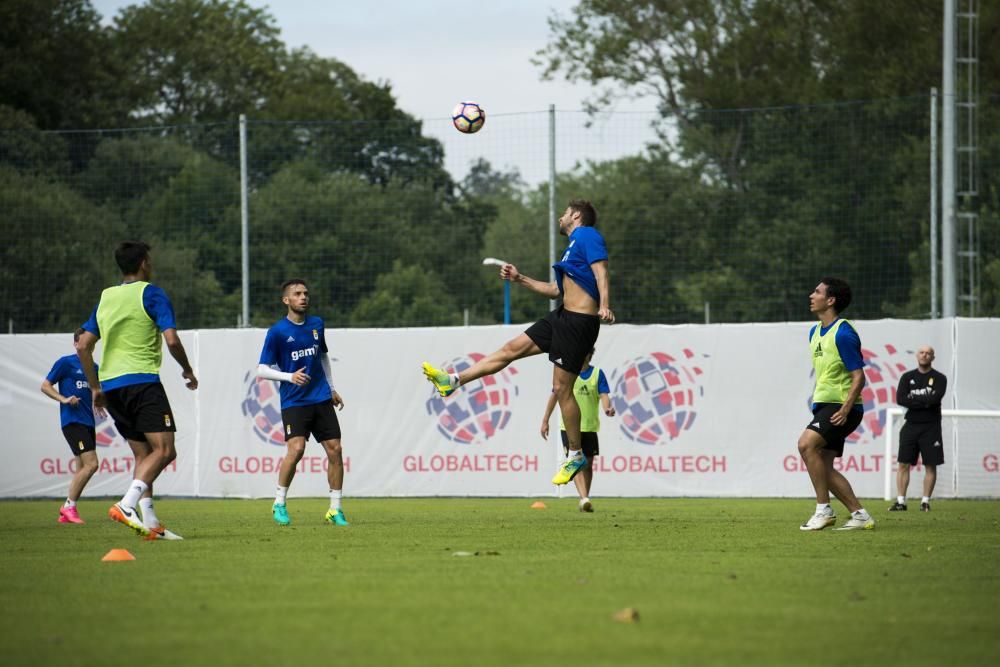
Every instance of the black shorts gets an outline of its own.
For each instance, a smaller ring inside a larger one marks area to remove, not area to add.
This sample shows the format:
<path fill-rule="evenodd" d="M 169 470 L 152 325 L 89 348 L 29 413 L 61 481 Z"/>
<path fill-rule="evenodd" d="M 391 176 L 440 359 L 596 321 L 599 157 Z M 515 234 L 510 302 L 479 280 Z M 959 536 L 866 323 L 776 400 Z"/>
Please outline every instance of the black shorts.
<path fill-rule="evenodd" d="M 569 372 L 577 375 L 582 371 L 584 358 L 591 353 L 598 337 L 600 326 L 600 318 L 596 315 L 590 315 L 568 311 L 561 306 L 530 327 L 524 332 L 542 351 L 547 352 L 550 361 Z"/>
<path fill-rule="evenodd" d="M 588 461 L 599 454 L 599 442 L 597 432 L 581 432 L 581 443 L 583 452 Z M 564 452 L 568 455 L 568 438 L 565 430 L 560 431 Z"/>
<path fill-rule="evenodd" d="M 121 435 L 129 440 L 145 442 L 147 433 L 176 432 L 176 423 L 163 386 L 159 381 L 132 385 L 106 391 L 107 409 L 114 420 L 116 428 Z"/>
<path fill-rule="evenodd" d="M 944 464 L 944 452 L 941 423 L 939 421 L 928 423 L 913 423 L 906 421 L 901 429 L 899 439 L 898 462 L 914 465 L 917 463 L 918 453 L 924 466 L 936 466 Z"/>
<path fill-rule="evenodd" d="M 286 442 L 291 438 L 300 437 L 307 437 L 311 434 L 319 442 L 341 438 L 341 431 L 335 408 L 332 399 L 323 402 L 304 406 L 296 406 L 288 408 L 282 410 L 283 431 Z"/>
<path fill-rule="evenodd" d="M 813 412 L 813 418 L 806 428 L 820 434 L 825 442 L 824 449 L 834 451 L 837 457 L 842 457 L 846 438 L 858 427 L 863 417 L 863 410 L 856 408 L 850 411 L 844 424 L 834 426 L 829 419 L 841 408 L 842 404 L 823 403 L 818 405 Z"/>
<path fill-rule="evenodd" d="M 74 456 L 78 456 L 83 453 L 96 450 L 96 434 L 95 427 L 79 423 L 70 423 L 62 427 L 63 434 Z"/>

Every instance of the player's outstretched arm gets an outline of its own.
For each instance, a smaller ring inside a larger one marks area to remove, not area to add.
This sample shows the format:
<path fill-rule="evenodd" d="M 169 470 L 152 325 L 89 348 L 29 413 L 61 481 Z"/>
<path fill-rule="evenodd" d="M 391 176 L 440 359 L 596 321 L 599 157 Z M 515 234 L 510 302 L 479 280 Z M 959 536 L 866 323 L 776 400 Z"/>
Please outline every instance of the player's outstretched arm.
<path fill-rule="evenodd" d="M 182 375 L 185 379 L 187 388 L 191 390 L 197 389 L 198 385 L 198 381 L 192 369 L 182 343 L 175 328 L 163 330 L 163 336 L 170 354 L 180 366 L 182 370 Z"/>
<path fill-rule="evenodd" d="M 542 282 L 529 277 L 519 272 L 515 265 L 511 264 L 504 264 L 500 270 L 500 279 L 509 280 L 514 283 L 518 283 L 532 291 L 552 299 L 559 298 L 559 290 L 556 282 Z"/>

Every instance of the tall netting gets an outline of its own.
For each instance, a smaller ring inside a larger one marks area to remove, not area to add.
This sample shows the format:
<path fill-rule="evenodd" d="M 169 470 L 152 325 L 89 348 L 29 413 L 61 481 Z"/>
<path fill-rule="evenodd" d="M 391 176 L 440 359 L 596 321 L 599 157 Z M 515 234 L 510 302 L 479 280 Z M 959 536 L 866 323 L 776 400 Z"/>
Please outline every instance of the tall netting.
<path fill-rule="evenodd" d="M 494 268 L 482 266 L 483 257 L 503 257 L 534 278 L 549 275 L 549 166 L 554 142 L 557 214 L 570 198 L 589 197 L 597 207 L 611 257 L 612 305 L 620 321 L 640 323 L 780 321 L 808 318 L 806 297 L 821 275 L 839 275 L 855 287 L 854 318 L 929 316 L 929 99 L 913 98 L 814 106 L 687 113 L 683 118 L 625 111 L 591 118 L 580 112 L 539 110 L 490 115 L 482 132 L 466 136 L 452 129 L 448 118 L 344 123 L 248 121 L 249 325 L 265 326 L 282 313 L 277 287 L 290 276 L 309 280 L 316 310 L 333 326 L 440 326 L 499 322 L 503 314 L 503 292 Z M 153 244 L 155 279 L 172 296 L 182 328 L 233 326 L 242 323 L 241 204 L 238 122 L 211 125 L 64 133 L 0 130 L 0 214 L 5 242 L 0 248 L 0 327 L 18 332 L 68 331 L 86 318 L 102 287 L 117 279 L 111 252 L 118 240 L 138 237 Z M 980 125 L 983 195 L 980 199 L 982 286 L 979 315 L 1000 314 L 1000 270 L 996 194 L 990 185 L 998 151 L 996 98 L 986 99 Z M 548 301 L 515 288 L 511 310 L 514 322 L 530 321 L 548 310 Z"/>

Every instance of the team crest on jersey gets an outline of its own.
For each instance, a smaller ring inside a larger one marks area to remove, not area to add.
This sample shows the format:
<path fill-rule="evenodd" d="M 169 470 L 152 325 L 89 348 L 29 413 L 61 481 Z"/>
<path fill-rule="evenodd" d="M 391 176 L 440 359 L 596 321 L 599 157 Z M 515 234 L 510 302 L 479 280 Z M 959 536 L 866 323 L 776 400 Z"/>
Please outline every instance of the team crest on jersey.
<path fill-rule="evenodd" d="M 313 329 L 312 332 L 314 339 L 314 340 L 318 340 L 318 330 Z"/>

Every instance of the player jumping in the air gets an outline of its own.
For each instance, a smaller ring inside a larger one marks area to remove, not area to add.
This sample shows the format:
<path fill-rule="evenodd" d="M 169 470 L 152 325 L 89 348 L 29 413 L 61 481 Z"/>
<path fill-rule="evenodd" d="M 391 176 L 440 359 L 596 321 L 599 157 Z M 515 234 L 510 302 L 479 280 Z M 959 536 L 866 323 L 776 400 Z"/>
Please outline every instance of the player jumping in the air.
<path fill-rule="evenodd" d="M 597 214 L 590 201 L 572 200 L 559 220 L 559 231 L 571 239 L 560 261 L 553 266 L 556 282 L 541 282 L 524 275 L 512 264 L 504 264 L 500 270 L 500 278 L 520 284 L 532 291 L 551 299 L 562 296 L 562 305 L 500 348 L 460 373 L 450 373 L 423 362 L 423 373 L 443 397 L 447 397 L 462 385 L 484 376 L 496 373 L 518 359 L 546 352 L 553 365 L 553 391 L 559 404 L 567 436 L 567 458 L 551 481 L 560 485 L 568 483 L 587 463 L 581 447 L 581 414 L 573 392 L 574 384 L 595 344 L 602 322 L 614 323 L 614 315 L 610 307 L 610 286 L 607 249 L 602 235 L 595 228 Z"/>

